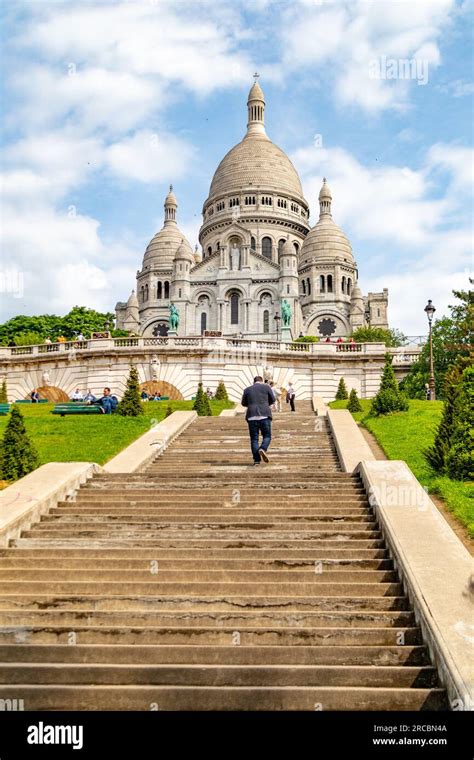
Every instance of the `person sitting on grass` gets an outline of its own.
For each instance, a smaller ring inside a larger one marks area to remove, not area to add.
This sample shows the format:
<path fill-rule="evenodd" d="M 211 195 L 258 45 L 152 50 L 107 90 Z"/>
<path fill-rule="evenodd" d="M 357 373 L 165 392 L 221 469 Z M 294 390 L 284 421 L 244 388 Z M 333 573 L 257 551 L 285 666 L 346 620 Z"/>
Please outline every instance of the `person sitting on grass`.
<path fill-rule="evenodd" d="M 71 401 L 76 402 L 82 402 L 83 400 L 83 395 L 79 388 L 76 388 L 76 389 L 71 396 Z"/>
<path fill-rule="evenodd" d="M 161 401 L 161 393 L 158 391 L 157 391 L 153 398 L 153 400 L 157 401 Z"/>
<path fill-rule="evenodd" d="M 87 403 L 90 403 L 96 401 L 96 398 L 92 392 L 91 389 L 88 389 L 87 392 L 84 397 L 83 401 Z"/>
<path fill-rule="evenodd" d="M 141 393 L 141 400 L 144 401 L 148 401 L 149 399 L 148 393 L 144 390 Z"/>
<path fill-rule="evenodd" d="M 36 389 L 33 389 L 30 395 L 31 402 L 34 403 L 38 403 L 40 399 L 39 393 L 38 393 Z"/>
<path fill-rule="evenodd" d="M 101 398 L 96 400 L 92 403 L 101 407 L 102 413 L 107 414 L 111 414 L 117 408 L 118 404 L 118 400 L 116 396 L 112 395 L 109 387 L 105 387 L 103 393 L 105 394 Z"/>

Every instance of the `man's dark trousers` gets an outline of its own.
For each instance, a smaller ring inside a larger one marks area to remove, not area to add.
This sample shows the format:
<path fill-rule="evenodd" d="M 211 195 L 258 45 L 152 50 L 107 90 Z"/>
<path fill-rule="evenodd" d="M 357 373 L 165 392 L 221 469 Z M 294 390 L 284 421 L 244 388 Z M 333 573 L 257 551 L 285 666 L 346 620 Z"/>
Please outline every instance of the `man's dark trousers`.
<path fill-rule="evenodd" d="M 248 420 L 248 424 L 253 458 L 255 462 L 260 462 L 261 460 L 259 452 L 260 449 L 267 451 L 271 441 L 271 418 L 266 418 L 261 420 Z M 262 443 L 259 445 L 259 434 L 262 433 Z"/>

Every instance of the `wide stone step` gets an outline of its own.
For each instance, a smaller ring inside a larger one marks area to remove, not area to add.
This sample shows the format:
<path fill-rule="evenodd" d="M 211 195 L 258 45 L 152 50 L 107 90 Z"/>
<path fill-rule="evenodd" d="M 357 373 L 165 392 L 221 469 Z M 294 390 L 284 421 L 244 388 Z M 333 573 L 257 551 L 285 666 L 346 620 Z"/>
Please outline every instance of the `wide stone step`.
<path fill-rule="evenodd" d="M 318 646 L 319 644 L 345 646 L 369 645 L 374 646 L 393 646 L 403 644 L 411 645 L 422 644 L 422 638 L 419 629 L 414 627 L 362 628 L 309 627 L 296 629 L 285 627 L 266 628 L 241 626 L 237 632 L 234 627 L 208 627 L 168 626 L 164 627 L 142 626 L 96 626 L 88 624 L 75 626 L 74 631 L 75 642 L 85 644 L 198 644 L 209 646 L 217 645 L 230 647 L 242 644 L 253 646 L 261 644 L 270 646 L 289 645 L 296 646 L 305 645 Z M 71 628 L 67 625 L 39 626 L 0 626 L 0 644 L 26 643 L 31 644 L 71 644 Z"/>
<path fill-rule="evenodd" d="M 201 595 L 197 593 L 189 594 L 160 595 L 154 589 L 152 594 L 126 594 L 109 595 L 105 593 L 71 595 L 66 593 L 4 594 L 0 595 L 0 610 L 53 610 L 70 609 L 73 604 L 75 610 L 88 610 L 92 607 L 96 610 L 108 610 L 123 611 L 127 610 L 180 611 L 185 606 L 191 612 L 197 611 L 216 612 L 227 611 L 231 612 L 252 611 L 278 612 L 337 611 L 343 612 L 352 611 L 372 612 L 377 611 L 409 611 L 408 599 L 403 596 L 354 596 L 350 597 L 334 595 L 288 596 L 261 596 L 257 594 L 237 595 Z"/>
<path fill-rule="evenodd" d="M 284 566 L 290 566 L 294 561 L 296 565 L 303 561 L 311 564 L 316 560 L 349 561 L 362 562 L 389 558 L 386 548 L 372 549 L 339 547 L 322 549 L 318 543 L 318 548 L 313 548 L 310 555 L 307 548 L 299 549 L 287 549 L 284 553 L 279 549 L 234 548 L 230 547 L 221 549 L 212 547 L 200 548 L 187 547 L 183 548 L 160 548 L 159 558 L 182 561 L 201 561 L 240 560 L 261 562 L 270 561 L 280 563 Z M 112 548 L 106 547 L 98 549 L 93 547 L 73 548 L 68 544 L 60 548 L 48 547 L 33 541 L 35 548 L 27 546 L 30 541 L 13 550 L 9 549 L 0 549 L 0 558 L 2 562 L 14 562 L 52 560 L 56 567 L 57 562 L 76 560 L 80 566 L 85 563 L 98 559 L 102 562 L 130 561 L 149 562 L 157 559 L 156 551 L 137 547 Z"/>
<path fill-rule="evenodd" d="M 144 685 L 237 687 L 284 686 L 314 687 L 346 686 L 369 687 L 413 688 L 428 689 L 437 686 L 437 674 L 435 669 L 429 666 L 379 667 L 364 666 L 278 665 L 247 666 L 235 665 L 123 665 L 7 664 L 0 669 L 0 684 L 81 684 Z"/>
<path fill-rule="evenodd" d="M 145 665 L 176 664 L 212 664 L 225 663 L 229 665 L 273 664 L 304 665 L 370 665 L 374 667 L 421 666 L 429 664 L 428 651 L 425 645 L 381 646 L 360 645 L 356 646 L 337 646 L 321 644 L 316 647 L 306 646 L 233 646 L 171 645 L 102 645 L 78 644 L 74 646 L 52 645 L 0 645 L 0 661 L 7 663 L 93 663 Z"/>
<path fill-rule="evenodd" d="M 149 710 L 155 705 L 155 709 L 174 711 L 271 710 L 299 711 L 330 710 L 391 710 L 399 711 L 430 710 L 435 711 L 447 709 L 445 691 L 441 689 L 365 687 L 348 686 L 332 687 L 253 687 L 137 686 L 69 686 L 16 684 L 0 687 L 0 698 L 24 699 L 26 710 Z"/>
<path fill-rule="evenodd" d="M 373 538 L 365 539 L 337 534 L 333 539 L 309 537 L 305 535 L 304 540 L 278 539 L 259 536 L 247 539 L 240 537 L 236 539 L 227 537 L 193 537 L 167 539 L 166 537 L 156 538 L 149 538 L 148 534 L 141 536 L 139 541 L 131 537 L 95 538 L 92 542 L 89 536 L 61 538 L 57 536 L 49 538 L 40 532 L 40 538 L 20 538 L 12 541 L 12 547 L 26 549 L 42 547 L 43 548 L 80 549 L 84 548 L 95 549 L 136 549 L 138 544 L 143 547 L 144 552 L 153 548 L 163 550 L 167 549 L 186 550 L 186 556 L 193 549 L 204 551 L 215 549 L 242 550 L 251 549 L 258 552 L 273 549 L 281 551 L 299 550 L 303 553 L 316 550 L 337 550 L 337 554 L 345 550 L 354 550 L 356 556 L 361 556 L 361 550 L 386 549 L 382 538 Z"/>
<path fill-rule="evenodd" d="M 270 519 L 274 518 L 303 519 L 320 516 L 333 517 L 373 517 L 373 512 L 369 507 L 358 503 L 333 507 L 303 507 L 295 504 L 289 507 L 278 507 L 272 506 L 271 510 L 260 506 L 240 505 L 234 506 L 231 501 L 226 505 L 222 505 L 204 508 L 190 505 L 186 507 L 174 506 L 162 507 L 160 503 L 145 502 L 130 504 L 125 503 L 120 505 L 86 505 L 67 502 L 59 507 L 52 508 L 49 513 L 42 518 L 42 522 L 58 517 L 84 517 L 90 515 L 96 516 L 100 519 L 104 516 L 116 517 L 126 516 L 147 518 L 173 516 L 184 519 L 199 516 L 206 520 L 219 518 L 221 516 L 230 516 L 235 519 L 241 516 L 246 516 Z"/>
<path fill-rule="evenodd" d="M 312 570 L 299 570 L 290 572 L 280 569 L 267 570 L 229 569 L 210 569 L 205 567 L 192 569 L 177 568 L 173 569 L 163 569 L 160 563 L 156 562 L 147 569 L 137 569 L 125 570 L 121 568 L 113 569 L 94 568 L 86 569 L 62 569 L 61 574 L 61 582 L 90 582 L 111 581 L 115 583 L 188 583 L 217 582 L 236 583 L 245 582 L 250 584 L 261 583 L 318 583 L 319 579 L 325 582 L 346 583 L 356 582 L 369 583 L 393 583 L 397 581 L 397 573 L 393 570 L 383 571 L 360 569 L 356 571 L 342 569 L 336 570 L 328 569 L 316 563 Z M 19 582 L 17 578 L 21 577 L 21 583 L 29 581 L 57 581 L 58 574 L 56 569 L 22 569 L 20 574 L 17 569 L 0 569 L 0 583 L 11 581 Z"/>
<path fill-rule="evenodd" d="M 244 571 L 267 570 L 282 570 L 297 573 L 305 570 L 314 572 L 316 562 L 326 571 L 370 570 L 389 571 L 394 569 L 392 559 L 327 558 L 306 558 L 296 559 L 276 558 L 259 559 L 255 556 L 238 559 L 228 559 L 210 558 L 206 552 L 201 556 L 190 559 L 183 554 L 183 558 L 172 558 L 152 557 L 140 559 L 129 559 L 125 556 L 116 558 L 100 557 L 100 570 L 150 570 L 151 564 L 159 560 L 159 570 L 240 570 Z M 22 557 L 26 552 L 10 552 L 10 556 L 0 556 L 0 569 L 49 570 L 97 570 L 97 563 L 94 557 L 71 557 L 67 551 L 61 555 L 49 557 L 41 555 L 30 557 Z"/>
<path fill-rule="evenodd" d="M 364 596 L 400 596 L 403 592 L 401 584 L 388 581 L 366 582 L 356 580 L 349 582 L 335 579 L 327 581 L 325 574 L 314 573 L 311 577 L 311 581 L 301 581 L 295 577 L 287 581 L 219 581 L 171 581 L 162 580 L 159 573 L 146 581 L 95 581 L 67 580 L 44 581 L 22 580 L 2 581 L 0 589 L 0 598 L 10 594 L 56 593 L 75 594 L 92 594 L 105 593 L 109 595 L 158 593 L 162 595 L 189 594 L 207 595 L 222 594 L 226 595 L 253 594 L 276 596 L 283 596 L 293 594 L 297 597 L 310 595 L 331 596 L 353 595 Z"/>
<path fill-rule="evenodd" d="M 0 626 L 37 626 L 42 623 L 47 627 L 54 625 L 63 625 L 74 626 L 78 624 L 125 626 L 195 626 L 217 627 L 221 626 L 284 627 L 371 627 L 413 627 L 415 623 L 414 613 L 409 611 L 343 611 L 293 612 L 289 613 L 259 610 L 235 612 L 214 610 L 205 612 L 191 611 L 184 604 L 183 609 L 170 612 L 145 610 L 140 611 L 98 610 L 92 608 L 88 609 L 34 610 L 29 611 L 12 609 L 0 610 Z"/>
<path fill-rule="evenodd" d="M 320 515 L 290 517 L 286 515 L 272 519 L 265 516 L 254 516 L 240 515 L 236 517 L 222 515 L 218 517 L 210 515 L 207 521 L 202 514 L 200 520 L 196 523 L 196 515 L 191 515 L 186 519 L 183 515 L 152 519 L 148 515 L 143 516 L 130 514 L 120 517 L 106 514 L 96 516 L 64 515 L 45 517 L 35 526 L 34 530 L 78 530 L 115 529 L 160 530 L 164 528 L 178 528 L 182 527 L 197 529 L 243 528 L 247 530 L 255 527 L 260 530 L 305 531 L 311 530 L 315 527 L 322 530 L 343 527 L 348 530 L 377 530 L 377 524 L 373 516 L 359 515 L 353 517 Z"/>

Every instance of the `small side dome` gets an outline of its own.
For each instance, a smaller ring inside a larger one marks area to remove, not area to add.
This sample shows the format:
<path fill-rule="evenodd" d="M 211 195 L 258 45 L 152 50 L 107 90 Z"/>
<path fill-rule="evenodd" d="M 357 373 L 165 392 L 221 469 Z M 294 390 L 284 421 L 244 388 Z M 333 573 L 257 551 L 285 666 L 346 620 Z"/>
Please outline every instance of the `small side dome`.
<path fill-rule="evenodd" d="M 137 297 L 135 293 L 135 290 L 132 290 L 127 302 L 127 308 L 134 307 L 138 308 L 139 305 Z"/>
<path fill-rule="evenodd" d="M 363 300 L 363 297 L 362 292 L 357 281 L 352 290 L 351 297 L 351 301 L 356 301 Z"/>
<path fill-rule="evenodd" d="M 296 256 L 296 250 L 293 244 L 290 240 L 290 236 L 287 236 L 287 238 L 281 250 L 281 255 L 289 255 Z"/>
<path fill-rule="evenodd" d="M 177 205 L 177 200 L 174 194 L 173 189 L 173 185 L 171 184 L 169 188 L 169 191 L 165 199 L 165 204 L 164 202 L 165 207 L 168 206 L 175 206 L 177 209 L 178 203 Z"/>
<path fill-rule="evenodd" d="M 323 179 L 323 184 L 320 191 L 319 196 L 319 201 L 326 200 L 332 200 L 332 195 L 329 186 L 325 177 Z"/>
<path fill-rule="evenodd" d="M 188 242 L 183 238 L 182 238 L 179 246 L 176 252 L 175 256 L 175 260 L 184 260 L 194 264 L 194 256 L 191 248 Z"/>

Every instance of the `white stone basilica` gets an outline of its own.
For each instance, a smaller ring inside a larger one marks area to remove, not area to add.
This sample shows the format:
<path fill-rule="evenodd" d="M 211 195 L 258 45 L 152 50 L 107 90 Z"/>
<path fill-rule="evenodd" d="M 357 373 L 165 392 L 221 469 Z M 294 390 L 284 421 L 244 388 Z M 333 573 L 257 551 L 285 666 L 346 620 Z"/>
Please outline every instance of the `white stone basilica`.
<path fill-rule="evenodd" d="M 179 314 L 178 336 L 193 336 L 216 331 L 228 336 L 250 336 L 261 339 L 282 336 L 282 303 L 285 298 L 291 308 L 291 336 L 312 335 L 321 337 L 349 336 L 356 327 L 367 324 L 387 328 L 388 290 L 363 296 L 358 285 L 358 271 L 349 240 L 333 220 L 331 210 L 332 195 L 325 179 L 319 196 L 320 214 L 318 223 L 310 229 L 308 207 L 297 172 L 286 154 L 268 138 L 264 124 L 265 98 L 260 86 L 256 81 L 249 92 L 247 132 L 242 140 L 227 153 L 216 170 L 203 209 L 203 223 L 198 236 L 203 252 L 194 251 L 179 229 L 176 218 L 178 203 L 171 187 L 164 204 L 165 214 L 163 227 L 153 238 L 146 249 L 141 270 L 137 271 L 137 285 L 127 302 L 116 304 L 117 327 L 145 336 L 167 335 L 169 329 L 170 305 L 174 304 Z"/>

